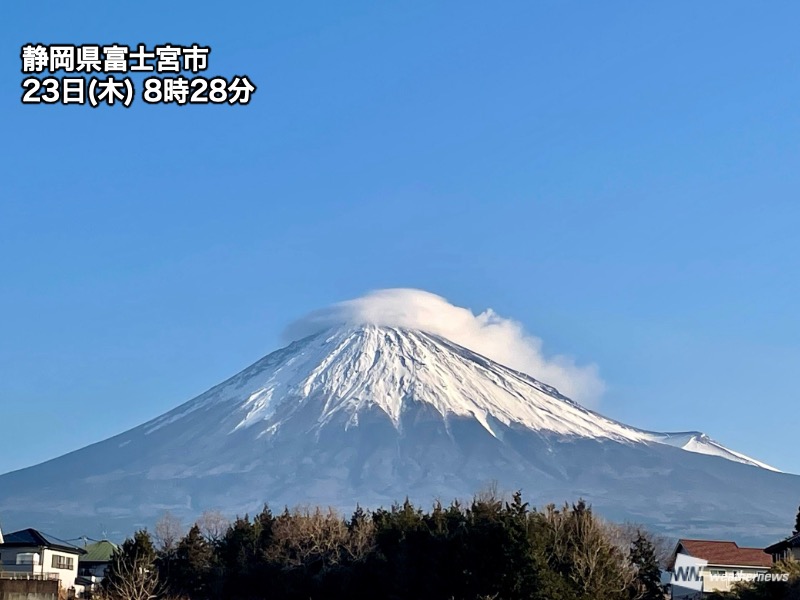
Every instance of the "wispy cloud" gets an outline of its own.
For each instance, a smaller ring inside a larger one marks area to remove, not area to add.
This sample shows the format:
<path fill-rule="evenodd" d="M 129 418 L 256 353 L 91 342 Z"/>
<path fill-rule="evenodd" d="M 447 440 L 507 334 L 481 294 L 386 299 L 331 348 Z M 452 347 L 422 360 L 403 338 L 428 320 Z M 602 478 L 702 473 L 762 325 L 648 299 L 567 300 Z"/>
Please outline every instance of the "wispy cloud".
<path fill-rule="evenodd" d="M 295 340 L 335 326 L 369 324 L 417 329 L 437 334 L 511 368 L 521 371 L 557 388 L 563 394 L 587 406 L 595 407 L 606 389 L 595 364 L 577 365 L 571 357 L 560 355 L 545 356 L 542 339 L 527 333 L 519 322 L 500 316 L 489 308 L 477 314 L 466 308 L 455 306 L 442 297 L 425 291 L 414 289 L 385 289 L 372 292 L 362 297 L 338 303 L 310 314 L 288 326 L 283 335 L 288 340 Z"/>

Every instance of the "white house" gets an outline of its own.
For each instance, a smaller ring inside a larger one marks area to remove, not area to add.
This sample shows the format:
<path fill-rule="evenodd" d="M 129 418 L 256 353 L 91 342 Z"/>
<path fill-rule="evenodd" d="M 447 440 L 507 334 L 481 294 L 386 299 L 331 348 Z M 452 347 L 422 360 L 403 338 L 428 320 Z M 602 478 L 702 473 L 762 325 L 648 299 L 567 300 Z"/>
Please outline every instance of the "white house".
<path fill-rule="evenodd" d="M 689 598 L 700 597 L 711 592 L 726 592 L 731 590 L 734 584 L 740 581 L 751 581 L 768 572 L 773 564 L 772 557 L 760 548 L 739 547 L 734 541 L 719 541 L 680 539 L 673 553 L 671 562 L 674 566 L 679 553 L 707 563 L 699 568 L 699 582 L 701 589 L 697 594 L 679 592 L 678 585 L 673 585 L 672 598 Z"/>
<path fill-rule="evenodd" d="M 95 591 L 104 577 L 109 566 L 113 559 L 115 553 L 119 550 L 119 546 L 107 540 L 103 540 L 83 547 L 87 553 L 80 557 L 79 564 L 79 575 L 77 581 L 78 585 L 83 586 L 85 591 L 91 592 Z"/>
<path fill-rule="evenodd" d="M 75 587 L 78 570 L 79 556 L 86 554 L 84 550 L 67 542 L 32 529 L 26 529 L 4 535 L 0 548 L 0 578 L 24 578 L 48 580 L 58 580 L 64 589 Z"/>

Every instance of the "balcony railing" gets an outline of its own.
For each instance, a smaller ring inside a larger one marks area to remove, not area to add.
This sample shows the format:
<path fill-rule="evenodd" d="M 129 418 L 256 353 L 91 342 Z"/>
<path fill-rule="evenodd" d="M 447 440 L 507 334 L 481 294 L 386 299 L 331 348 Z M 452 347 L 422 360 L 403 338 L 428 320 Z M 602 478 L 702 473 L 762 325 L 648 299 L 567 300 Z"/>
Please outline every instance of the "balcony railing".
<path fill-rule="evenodd" d="M 11 580 L 59 580 L 59 574 L 50 572 L 40 573 L 33 573 L 29 571 L 10 571 L 0 570 L 0 579 Z"/>

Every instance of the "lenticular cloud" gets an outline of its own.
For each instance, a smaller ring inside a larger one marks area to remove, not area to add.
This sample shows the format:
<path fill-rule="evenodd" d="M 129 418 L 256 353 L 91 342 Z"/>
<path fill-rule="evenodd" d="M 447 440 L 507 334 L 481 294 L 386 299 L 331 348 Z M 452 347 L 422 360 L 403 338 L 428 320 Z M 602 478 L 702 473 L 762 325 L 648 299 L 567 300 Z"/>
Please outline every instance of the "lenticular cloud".
<path fill-rule="evenodd" d="M 283 334 L 287 340 L 296 340 L 336 326 L 369 324 L 423 330 L 443 337 L 495 361 L 525 373 L 556 388 L 565 395 L 587 406 L 596 406 L 605 388 L 595 365 L 578 366 L 571 357 L 558 355 L 545 357 L 542 348 L 542 340 L 526 333 L 520 323 L 500 316 L 490 308 L 476 315 L 469 309 L 453 305 L 438 295 L 415 289 L 386 289 L 372 292 L 362 297 L 338 303 L 312 313 L 290 325 Z"/>

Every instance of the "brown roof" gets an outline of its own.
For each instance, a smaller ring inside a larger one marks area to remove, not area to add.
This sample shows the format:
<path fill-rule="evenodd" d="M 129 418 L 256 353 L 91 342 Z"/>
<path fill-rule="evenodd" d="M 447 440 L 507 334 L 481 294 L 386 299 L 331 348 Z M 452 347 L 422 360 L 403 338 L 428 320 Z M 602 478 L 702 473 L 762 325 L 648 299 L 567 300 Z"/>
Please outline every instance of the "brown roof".
<path fill-rule="evenodd" d="M 712 565 L 742 566 L 763 567 L 769 568 L 773 565 L 772 557 L 759 548 L 747 548 L 739 547 L 735 542 L 727 541 L 691 540 L 681 539 L 678 544 L 684 552 L 696 558 L 705 560 Z"/>

